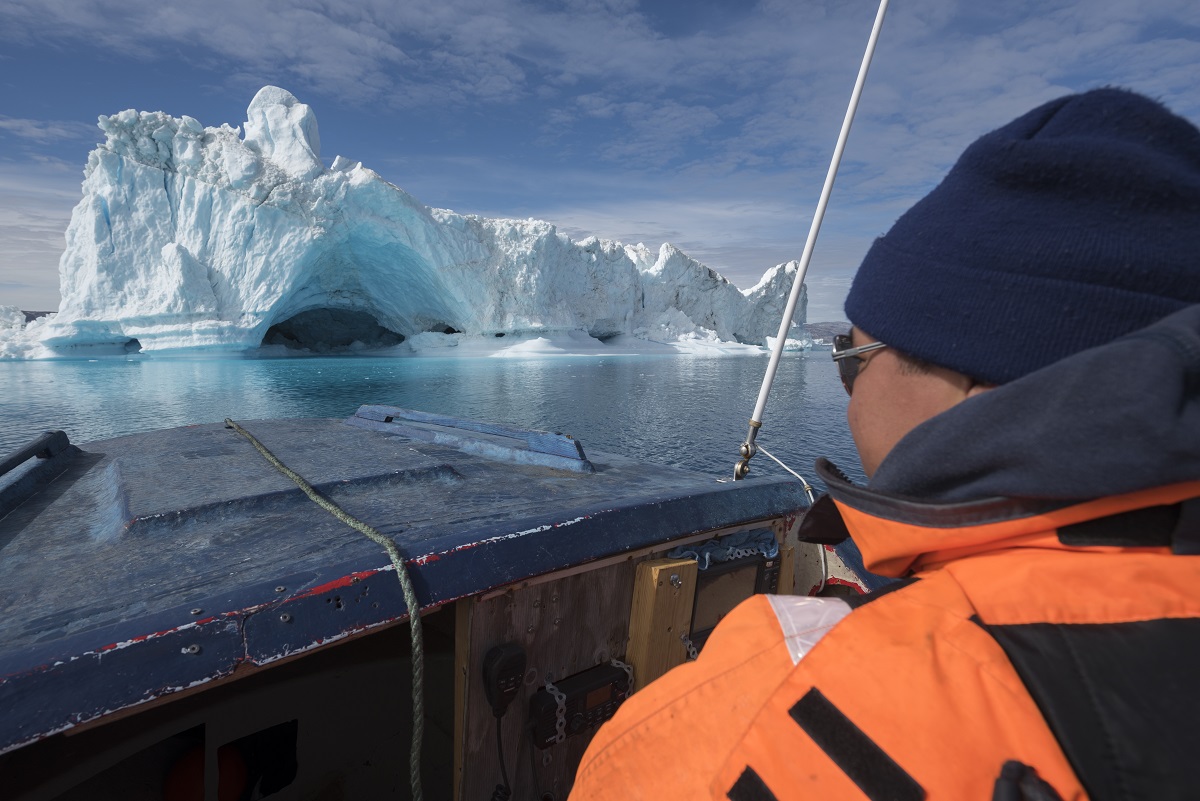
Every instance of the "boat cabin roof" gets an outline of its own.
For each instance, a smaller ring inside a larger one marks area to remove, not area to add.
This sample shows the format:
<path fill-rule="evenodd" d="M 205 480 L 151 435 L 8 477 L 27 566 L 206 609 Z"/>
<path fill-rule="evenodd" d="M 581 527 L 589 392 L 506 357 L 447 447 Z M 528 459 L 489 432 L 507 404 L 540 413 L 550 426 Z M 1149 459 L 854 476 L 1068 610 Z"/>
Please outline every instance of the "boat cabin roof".
<path fill-rule="evenodd" d="M 405 617 L 407 609 L 389 557 L 381 547 L 317 506 L 234 430 L 218 423 L 163 430 L 74 446 L 65 441 L 0 478 L 0 709 L 0 753 L 105 714 L 231 674 L 242 663 L 263 665 Z M 789 479 L 763 478 L 723 483 L 708 475 L 605 453 L 587 452 L 568 436 L 488 425 L 372 405 L 349 419 L 244 420 L 240 424 L 326 498 L 394 540 L 408 565 L 422 609 L 600 559 L 630 553 L 690 535 L 791 513 L 806 506 L 801 487 Z"/>

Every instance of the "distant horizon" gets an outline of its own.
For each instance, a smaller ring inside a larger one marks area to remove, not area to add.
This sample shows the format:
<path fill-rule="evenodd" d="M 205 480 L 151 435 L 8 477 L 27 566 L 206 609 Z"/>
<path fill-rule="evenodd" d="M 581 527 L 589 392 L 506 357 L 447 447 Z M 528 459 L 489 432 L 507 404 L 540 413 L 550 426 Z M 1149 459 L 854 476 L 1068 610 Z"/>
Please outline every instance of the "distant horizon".
<path fill-rule="evenodd" d="M 360 162 L 429 206 L 494 218 L 541 218 L 578 241 L 589 236 L 654 247 L 668 242 L 745 289 L 776 264 L 799 259 L 877 5 L 874 1 L 825 4 L 774 0 L 731 6 L 718 0 L 608 0 L 547 6 L 523 0 L 419 0 L 394 7 L 353 0 L 335 6 L 266 10 L 259 5 L 216 0 L 202 8 L 142 0 L 92 0 L 82 7 L 9 0 L 0 7 L 0 34 L 7 77 L 0 85 L 0 304 L 33 310 L 58 309 L 58 260 L 88 154 L 102 137 L 93 120 L 128 108 L 193 116 L 206 126 L 241 125 L 249 99 L 265 84 L 281 86 L 312 107 L 319 121 L 324 164 L 338 155 Z M 1045 101 L 1104 85 L 1121 85 L 1154 97 L 1188 120 L 1200 119 L 1200 94 L 1193 88 L 1200 60 L 1200 5 L 1188 0 L 1107 1 L 1057 0 L 1029 9 L 951 0 L 937 6 L 896 4 L 890 9 L 810 269 L 808 320 L 837 321 L 853 273 L 873 239 L 937 182 L 971 140 Z"/>

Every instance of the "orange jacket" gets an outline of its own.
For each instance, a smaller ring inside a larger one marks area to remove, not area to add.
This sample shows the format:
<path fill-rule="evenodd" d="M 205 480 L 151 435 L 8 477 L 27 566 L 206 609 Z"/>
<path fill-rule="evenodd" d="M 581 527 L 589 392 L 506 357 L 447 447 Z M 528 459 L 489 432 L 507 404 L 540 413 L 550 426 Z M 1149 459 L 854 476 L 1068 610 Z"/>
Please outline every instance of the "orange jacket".
<path fill-rule="evenodd" d="M 823 459 L 817 467 L 870 571 L 911 580 L 854 600 L 756 596 L 739 606 L 713 632 L 697 660 L 671 671 L 632 697 L 598 733 L 583 758 L 571 799 L 594 799 L 904 799 L 959 800 L 1200 798 L 1200 597 L 1200 308 L 1198 304 L 1102 347 L 1087 350 L 964 402 L 924 423 L 895 445 L 866 488 L 853 485 Z"/>
<path fill-rule="evenodd" d="M 841 599 L 757 596 L 739 606 L 715 629 L 698 660 L 675 669 L 631 698 L 594 738 L 579 769 L 571 799 L 586 799 L 990 799 L 1004 764 L 1014 760 L 1032 768 L 1065 800 L 1088 797 L 1053 731 L 994 633 L 1010 626 L 1123 624 L 1176 619 L 1200 621 L 1200 559 L 1172 554 L 1169 547 L 1066 546 L 1055 536 L 1058 528 L 1135 509 L 1200 497 L 1198 481 L 1004 521 L 937 531 L 875 517 L 844 504 L 838 506 L 873 570 L 889 563 L 918 541 L 925 546 L 934 534 L 949 547 L 922 555 L 913 581 L 853 610 Z M 1195 661 L 1175 673 L 1194 683 Z"/>

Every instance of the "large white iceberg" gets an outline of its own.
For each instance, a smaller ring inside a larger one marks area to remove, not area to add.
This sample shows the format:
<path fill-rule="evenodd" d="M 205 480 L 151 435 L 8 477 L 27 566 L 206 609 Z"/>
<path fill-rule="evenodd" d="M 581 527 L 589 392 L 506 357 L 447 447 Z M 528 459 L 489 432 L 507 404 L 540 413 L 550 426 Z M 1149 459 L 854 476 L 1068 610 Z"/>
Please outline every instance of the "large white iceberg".
<path fill-rule="evenodd" d="M 316 118 L 310 108 L 283 89 L 267 86 L 251 100 L 243 132 L 228 125 L 208 129 L 191 117 L 130 110 L 98 119 L 107 141 L 89 154 L 81 200 L 73 213 L 60 266 L 60 312 L 25 327 L 20 348 L 10 328 L 0 356 L 68 354 L 80 346 L 104 345 L 155 350 L 190 348 L 250 349 L 265 344 L 395 344 L 431 332 L 469 336 L 579 332 L 603 340 L 623 334 L 663 343 L 699 339 L 760 345 L 776 333 L 796 263 L 774 267 L 755 288 L 745 292 L 667 243 L 658 250 L 592 238 L 576 242 L 543 221 L 481 218 L 428 207 L 361 164 L 338 156 L 327 169 L 322 163 Z M 804 323 L 803 301 L 795 322 Z"/>

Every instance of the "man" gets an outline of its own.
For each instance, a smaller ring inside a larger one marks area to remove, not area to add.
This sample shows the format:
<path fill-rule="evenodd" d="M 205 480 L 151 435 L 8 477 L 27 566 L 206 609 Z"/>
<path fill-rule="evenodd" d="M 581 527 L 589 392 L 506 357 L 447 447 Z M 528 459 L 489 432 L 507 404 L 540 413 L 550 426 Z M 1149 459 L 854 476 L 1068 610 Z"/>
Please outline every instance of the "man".
<path fill-rule="evenodd" d="M 1049 102 L 975 142 L 935 190 L 905 214 L 865 257 L 845 305 L 853 336 L 833 353 L 850 396 L 848 420 L 870 484 L 856 487 L 824 459 L 817 467 L 869 571 L 904 579 L 857 600 L 754 596 L 725 618 L 699 656 L 639 692 L 598 732 L 579 770 L 572 799 L 1099 799 L 1200 798 L 1200 391 L 1200 131 L 1153 101 L 1123 90 L 1105 89 Z"/>

